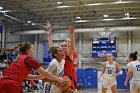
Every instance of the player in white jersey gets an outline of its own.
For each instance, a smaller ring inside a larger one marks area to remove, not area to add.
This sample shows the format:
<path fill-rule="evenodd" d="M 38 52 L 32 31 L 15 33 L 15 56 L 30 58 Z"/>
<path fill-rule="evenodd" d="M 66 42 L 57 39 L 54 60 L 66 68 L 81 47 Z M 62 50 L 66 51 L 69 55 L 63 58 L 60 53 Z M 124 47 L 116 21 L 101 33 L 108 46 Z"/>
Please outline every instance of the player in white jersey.
<path fill-rule="evenodd" d="M 113 55 L 110 53 L 108 53 L 107 56 L 108 61 L 105 63 L 104 63 L 101 75 L 99 77 L 99 82 L 101 78 L 103 75 L 102 89 L 102 93 L 106 93 L 108 86 L 110 86 L 112 91 L 112 93 L 116 93 L 116 84 L 117 86 L 116 80 L 116 76 L 123 74 L 122 73 L 122 71 L 118 63 L 114 61 L 113 60 Z M 116 74 L 116 70 L 117 68 L 119 72 L 117 73 Z"/>
<path fill-rule="evenodd" d="M 63 49 L 56 47 L 54 47 L 49 50 L 51 50 L 51 54 L 53 58 L 53 59 L 50 63 L 47 69 L 47 71 L 48 71 L 53 74 L 57 76 L 62 77 L 64 74 L 64 68 L 65 60 L 63 59 L 62 50 Z M 49 93 L 62 93 L 62 90 L 53 83 L 48 84 L 49 86 Z"/>
<path fill-rule="evenodd" d="M 140 63 L 137 59 L 137 52 L 133 53 L 130 53 L 128 57 L 128 60 L 129 62 L 127 66 L 128 66 L 128 70 L 126 79 L 124 83 L 126 86 L 127 84 L 129 79 L 132 77 L 131 81 L 130 82 L 130 89 L 131 93 L 140 93 Z"/>

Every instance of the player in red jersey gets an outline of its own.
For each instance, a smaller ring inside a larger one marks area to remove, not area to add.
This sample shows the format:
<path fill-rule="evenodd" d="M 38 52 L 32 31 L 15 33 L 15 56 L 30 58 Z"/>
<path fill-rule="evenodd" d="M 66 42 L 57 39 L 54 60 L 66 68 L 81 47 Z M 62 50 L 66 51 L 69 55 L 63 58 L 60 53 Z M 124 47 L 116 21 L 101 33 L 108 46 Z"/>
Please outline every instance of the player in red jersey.
<path fill-rule="evenodd" d="M 19 47 L 20 54 L 19 54 L 10 66 L 3 71 L 3 77 L 0 78 L 0 93 L 23 93 L 21 85 L 24 79 L 32 80 L 33 78 L 33 80 L 38 79 L 42 79 L 46 78 L 47 79 L 51 82 L 55 82 L 60 84 L 64 84 L 67 82 L 65 81 L 61 78 L 55 76 L 48 72 L 44 70 L 36 60 L 32 58 L 32 57 L 34 53 L 34 49 L 33 45 L 29 42 L 25 42 L 21 44 L 20 45 L 19 43 L 17 47 L 14 48 L 18 48 Z M 40 74 L 38 75 L 31 75 L 29 74 L 32 69 L 33 69 L 38 73 Z"/>
<path fill-rule="evenodd" d="M 76 90 L 77 88 L 77 76 L 76 69 L 78 66 L 77 61 L 78 57 L 77 59 L 77 53 L 76 48 L 73 54 L 73 64 L 74 66 L 73 71 L 73 75 L 75 86 Z M 66 38 L 64 42 L 68 43 L 68 46 L 70 46 L 70 39 L 68 38 Z"/>

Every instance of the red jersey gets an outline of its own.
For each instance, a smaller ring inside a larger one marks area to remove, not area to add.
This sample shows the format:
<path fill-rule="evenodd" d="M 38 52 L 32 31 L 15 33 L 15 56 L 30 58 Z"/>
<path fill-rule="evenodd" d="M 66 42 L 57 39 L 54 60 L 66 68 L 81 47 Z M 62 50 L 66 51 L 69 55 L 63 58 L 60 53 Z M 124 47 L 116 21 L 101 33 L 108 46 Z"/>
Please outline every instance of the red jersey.
<path fill-rule="evenodd" d="M 71 86 L 74 91 L 76 88 L 75 74 L 73 70 L 75 70 L 74 67 L 73 61 L 66 55 L 65 56 L 65 60 L 64 71 L 64 75 L 68 76 L 70 78 L 71 82 Z"/>
<path fill-rule="evenodd" d="M 71 60 L 66 54 L 64 58 L 65 59 L 64 72 L 64 74 L 70 76 L 68 77 L 73 77 L 73 70 L 75 69 L 74 66 L 73 60 Z M 73 58 L 77 58 L 77 55 L 76 50 L 73 54 Z"/>
<path fill-rule="evenodd" d="M 71 78 L 73 78 L 73 71 L 74 65 L 73 67 L 73 62 L 66 54 L 65 56 L 65 60 L 64 71 L 64 75 L 69 76 Z"/>
<path fill-rule="evenodd" d="M 19 54 L 10 66 L 3 71 L 3 77 L 1 78 L 10 78 L 16 81 L 17 81 L 20 85 L 23 81 L 28 75 L 32 69 L 38 69 L 40 66 L 40 64 L 35 60 L 27 55 Z"/>
<path fill-rule="evenodd" d="M 77 59 L 77 54 L 76 49 L 73 54 L 73 60 L 76 59 Z M 78 64 L 74 62 L 74 68 L 77 68 L 78 66 Z"/>
<path fill-rule="evenodd" d="M 73 73 L 73 77 L 75 81 L 76 84 L 75 85 L 77 88 L 77 75 L 75 67 L 77 67 L 78 65 L 74 63 L 73 66 L 74 64 Z M 76 58 L 77 60 L 77 54 L 76 49 L 73 54 L 73 59 L 75 59 Z M 75 66 L 75 65 L 76 65 L 77 66 Z"/>
<path fill-rule="evenodd" d="M 73 58 L 77 58 L 77 54 L 76 49 L 73 54 Z"/>

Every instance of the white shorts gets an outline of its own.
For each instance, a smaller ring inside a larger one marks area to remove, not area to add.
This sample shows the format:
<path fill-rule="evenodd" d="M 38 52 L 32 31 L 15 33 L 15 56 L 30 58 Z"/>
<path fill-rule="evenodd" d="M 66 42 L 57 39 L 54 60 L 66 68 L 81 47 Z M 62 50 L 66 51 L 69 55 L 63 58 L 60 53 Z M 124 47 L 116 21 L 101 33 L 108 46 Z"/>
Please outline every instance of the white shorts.
<path fill-rule="evenodd" d="M 116 78 L 112 77 L 103 77 L 103 81 L 102 84 L 103 88 L 108 88 L 108 86 L 113 87 L 111 86 L 117 85 L 116 80 Z"/>
<path fill-rule="evenodd" d="M 130 83 L 130 87 L 131 93 L 139 93 L 138 90 L 140 90 L 140 80 L 131 80 Z"/>

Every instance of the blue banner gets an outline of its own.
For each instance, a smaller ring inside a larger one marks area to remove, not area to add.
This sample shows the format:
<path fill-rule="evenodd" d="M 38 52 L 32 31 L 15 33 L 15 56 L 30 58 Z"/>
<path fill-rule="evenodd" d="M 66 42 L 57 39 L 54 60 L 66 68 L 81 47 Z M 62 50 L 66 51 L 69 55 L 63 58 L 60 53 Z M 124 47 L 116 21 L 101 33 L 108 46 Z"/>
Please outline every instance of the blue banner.
<path fill-rule="evenodd" d="M 0 24 L 0 33 L 2 33 L 3 29 L 3 28 Z"/>
<path fill-rule="evenodd" d="M 43 43 L 43 62 L 51 62 L 51 57 L 48 45 L 48 42 L 44 42 L 46 43 Z"/>

